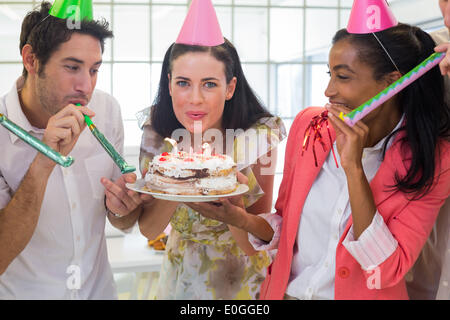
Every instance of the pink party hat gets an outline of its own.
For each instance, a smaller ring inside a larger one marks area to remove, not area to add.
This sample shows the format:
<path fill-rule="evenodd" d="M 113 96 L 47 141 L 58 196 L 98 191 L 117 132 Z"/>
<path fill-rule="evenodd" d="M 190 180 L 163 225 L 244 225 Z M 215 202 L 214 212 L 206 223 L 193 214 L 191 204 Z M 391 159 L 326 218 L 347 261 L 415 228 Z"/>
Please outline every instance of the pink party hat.
<path fill-rule="evenodd" d="M 397 25 L 398 23 L 389 6 L 385 0 L 354 0 L 353 6 L 347 28 L 348 33 L 362 34 L 378 32 L 392 27 Z"/>
<path fill-rule="evenodd" d="M 223 44 L 224 40 L 216 14 L 215 10 L 212 4 L 211 0 L 192 0 L 188 13 L 178 37 L 176 43 L 181 44 L 207 46 L 215 46 Z"/>

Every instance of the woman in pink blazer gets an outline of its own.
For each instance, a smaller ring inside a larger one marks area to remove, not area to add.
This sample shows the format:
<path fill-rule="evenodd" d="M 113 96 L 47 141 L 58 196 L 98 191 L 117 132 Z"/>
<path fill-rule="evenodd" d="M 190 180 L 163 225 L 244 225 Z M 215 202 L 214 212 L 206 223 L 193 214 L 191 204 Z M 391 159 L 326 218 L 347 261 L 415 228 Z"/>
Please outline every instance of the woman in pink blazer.
<path fill-rule="evenodd" d="M 247 213 L 236 199 L 221 200 L 222 207 L 200 204 L 202 214 L 241 228 L 256 250 L 274 250 L 274 258 L 260 292 L 260 299 L 408 299 L 404 277 L 417 258 L 430 232 L 440 208 L 450 193 L 450 111 L 445 103 L 443 81 L 437 67 L 350 128 L 338 118 L 340 111 L 346 113 L 362 104 L 413 68 L 433 52 L 434 42 L 425 32 L 416 27 L 400 24 L 395 27 L 376 33 L 378 40 L 371 34 L 351 34 L 342 29 L 335 35 L 329 57 L 330 81 L 325 93 L 330 103 L 325 108 L 307 108 L 298 114 L 291 128 L 286 148 L 283 178 L 275 207 L 276 213 L 256 216 Z M 302 148 L 312 118 L 323 116 L 326 110 L 332 126 L 317 128 L 318 139 L 312 151 L 314 130 L 311 135 L 308 150 Z"/>

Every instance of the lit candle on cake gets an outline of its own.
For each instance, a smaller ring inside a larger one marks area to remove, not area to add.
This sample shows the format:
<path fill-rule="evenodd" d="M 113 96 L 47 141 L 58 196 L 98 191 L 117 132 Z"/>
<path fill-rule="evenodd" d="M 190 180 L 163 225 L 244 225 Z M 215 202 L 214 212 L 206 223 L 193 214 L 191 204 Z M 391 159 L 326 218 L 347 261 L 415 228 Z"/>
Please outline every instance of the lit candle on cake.
<path fill-rule="evenodd" d="M 202 146 L 203 151 L 203 155 L 206 157 L 210 157 L 212 152 L 211 147 L 208 143 L 204 143 Z"/>
<path fill-rule="evenodd" d="M 169 142 L 172 146 L 172 151 L 171 149 L 170 153 L 175 155 L 178 154 L 177 141 L 174 140 L 170 138 L 166 138 L 163 140 Z"/>

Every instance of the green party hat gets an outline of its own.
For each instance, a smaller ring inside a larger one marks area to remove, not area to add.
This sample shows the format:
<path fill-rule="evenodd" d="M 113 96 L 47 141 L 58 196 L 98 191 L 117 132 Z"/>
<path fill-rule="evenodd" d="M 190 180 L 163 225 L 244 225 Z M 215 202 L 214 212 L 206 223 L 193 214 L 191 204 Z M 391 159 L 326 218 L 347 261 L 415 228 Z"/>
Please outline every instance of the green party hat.
<path fill-rule="evenodd" d="M 92 0 L 55 0 L 55 1 L 49 12 L 50 15 L 61 19 L 69 19 L 77 21 L 88 20 L 93 20 L 93 11 Z"/>

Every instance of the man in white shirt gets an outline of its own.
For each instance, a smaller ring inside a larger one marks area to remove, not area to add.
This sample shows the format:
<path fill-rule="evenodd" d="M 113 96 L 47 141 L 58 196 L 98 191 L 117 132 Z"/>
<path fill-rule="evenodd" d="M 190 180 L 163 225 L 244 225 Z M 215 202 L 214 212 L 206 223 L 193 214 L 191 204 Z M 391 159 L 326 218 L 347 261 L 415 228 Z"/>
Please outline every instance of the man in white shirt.
<path fill-rule="evenodd" d="M 420 255 L 410 273 L 406 276 L 407 282 L 408 293 L 411 299 L 416 300 L 450 300 L 450 197 L 441 209 L 433 229 Z M 449 77 L 450 71 L 450 4 L 448 0 L 438 0 L 439 4 L 444 20 L 445 27 L 430 34 L 438 46 L 437 51 L 442 52 L 448 51 L 446 57 L 440 65 L 443 75 L 444 73 L 446 89 L 446 100 L 449 105 L 450 101 L 450 81 Z"/>
<path fill-rule="evenodd" d="M 0 257 L 0 299 L 113 299 L 117 297 L 111 269 L 108 261 L 104 231 L 106 212 L 103 187 L 99 181 L 103 176 L 113 180 L 119 177 L 121 172 L 84 125 L 84 115 L 95 116 L 94 123 L 119 152 L 123 152 L 123 126 L 118 103 L 108 94 L 95 90 L 98 70 L 102 62 L 104 39 L 113 37 L 106 22 L 85 21 L 76 29 L 69 29 L 67 21 L 49 15 L 50 3 L 44 2 L 39 9 L 29 13 L 23 21 L 20 45 L 24 68 L 23 74 L 16 82 L 10 92 L 0 98 L 0 111 L 12 121 L 63 155 L 70 154 L 76 160 L 70 168 L 61 167 L 33 149 L 8 131 L 0 128 L 1 155 L 0 160 Z M 111 223 L 122 228 L 130 227 L 128 220 L 134 222 L 135 217 L 110 217 Z M 115 183 L 124 183 L 120 177 Z M 76 107 L 77 102 L 86 107 Z"/>

